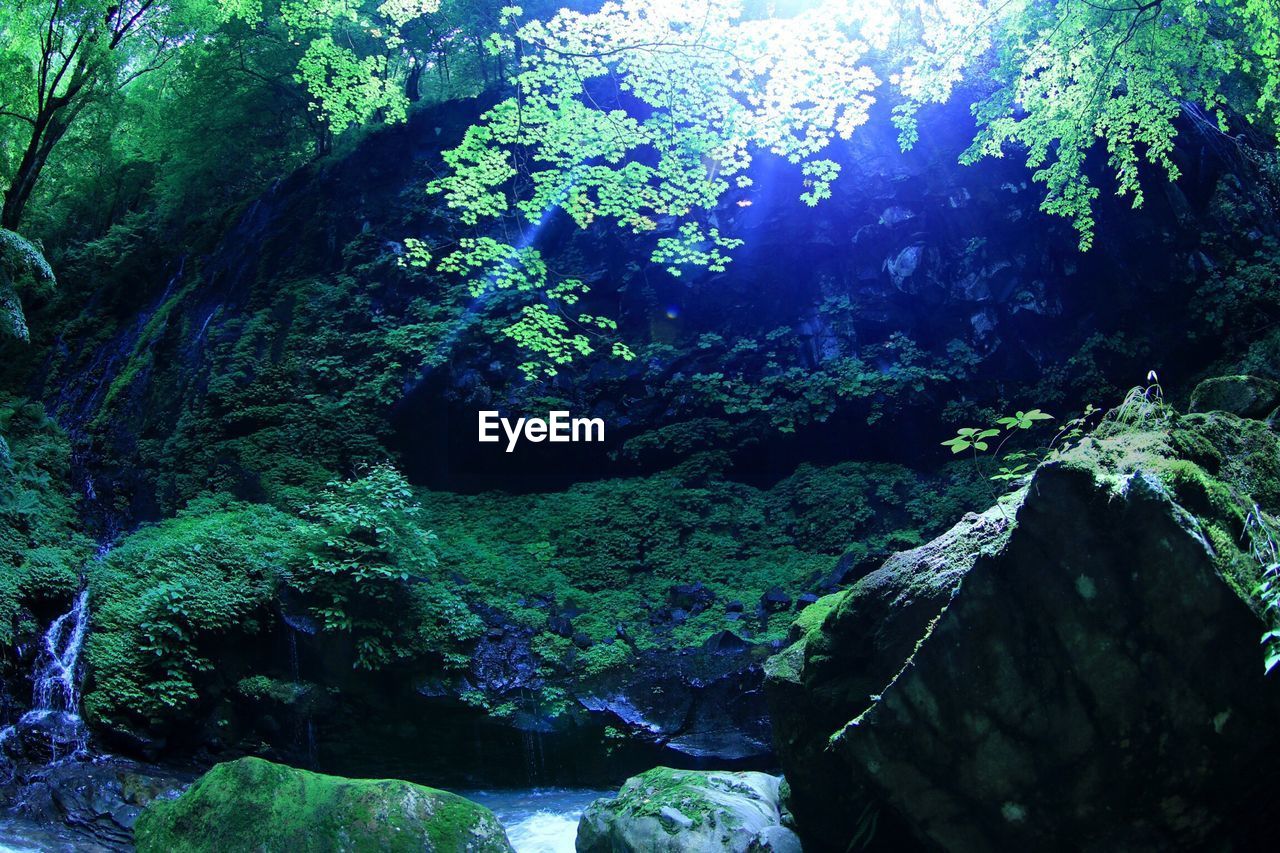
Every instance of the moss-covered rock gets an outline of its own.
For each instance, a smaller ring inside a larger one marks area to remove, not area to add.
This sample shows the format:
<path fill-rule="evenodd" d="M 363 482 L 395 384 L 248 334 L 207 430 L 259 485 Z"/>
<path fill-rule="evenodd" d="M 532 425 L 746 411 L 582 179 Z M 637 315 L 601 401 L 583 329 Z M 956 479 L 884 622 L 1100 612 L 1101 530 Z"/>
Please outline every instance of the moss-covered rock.
<path fill-rule="evenodd" d="M 1263 569 L 1250 552 L 1250 515 L 1276 511 L 1280 443 L 1264 423 L 1217 413 L 1161 417 L 1140 430 L 1107 423 L 1095 436 L 1042 466 L 1020 496 L 1013 523 L 995 511 L 967 518 L 938 540 L 893 558 L 844 594 L 826 616 L 767 666 L 778 750 L 793 793 L 789 803 L 809 849 L 841 850 L 860 845 L 889 850 L 1064 850 L 1265 849 L 1266 789 L 1280 755 L 1280 685 L 1264 678 L 1258 639 L 1266 626 L 1253 590 Z"/>
<path fill-rule="evenodd" d="M 681 853 L 688 851 L 736 853 L 799 853 L 800 843 L 794 832 L 783 824 L 785 812 L 781 795 L 782 779 L 764 773 L 691 771 L 659 767 L 627 780 L 616 798 L 599 799 L 590 805 L 579 822 L 577 845 L 578 853 Z"/>
<path fill-rule="evenodd" d="M 1191 412 L 1223 411 L 1247 418 L 1263 418 L 1280 405 L 1280 384 L 1264 378 L 1247 375 L 1235 375 L 1210 378 L 1199 383 L 1191 394 L 1190 407 Z"/>
<path fill-rule="evenodd" d="M 135 833 L 139 853 L 175 853 L 179 851 L 290 851 L 438 851 L 444 853 L 505 853 L 512 849 L 500 824 L 488 809 L 453 794 L 398 780 L 361 780 L 322 775 L 254 758 L 245 758 L 215 766 L 176 800 L 155 802 L 138 818 Z"/>

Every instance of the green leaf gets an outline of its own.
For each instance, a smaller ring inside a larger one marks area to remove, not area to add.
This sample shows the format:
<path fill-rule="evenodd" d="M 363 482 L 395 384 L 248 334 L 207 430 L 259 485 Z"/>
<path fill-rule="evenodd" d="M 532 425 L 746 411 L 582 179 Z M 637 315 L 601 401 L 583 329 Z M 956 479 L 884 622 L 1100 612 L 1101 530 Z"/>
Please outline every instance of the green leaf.
<path fill-rule="evenodd" d="M 1264 664 L 1264 674 L 1270 674 L 1277 665 L 1280 665 L 1280 650 L 1267 654 Z"/>

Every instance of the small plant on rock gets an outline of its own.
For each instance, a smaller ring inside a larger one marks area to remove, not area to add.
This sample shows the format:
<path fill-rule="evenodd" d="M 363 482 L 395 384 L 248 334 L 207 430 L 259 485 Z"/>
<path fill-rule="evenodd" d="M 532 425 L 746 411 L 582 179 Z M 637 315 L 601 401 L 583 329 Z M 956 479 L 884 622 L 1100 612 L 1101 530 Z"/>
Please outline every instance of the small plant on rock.
<path fill-rule="evenodd" d="M 1245 519 L 1245 536 L 1250 546 L 1250 552 L 1262 568 L 1262 579 L 1254 591 L 1262 603 L 1265 617 L 1268 621 L 1268 630 L 1264 632 L 1261 642 L 1265 645 L 1264 672 L 1269 675 L 1280 663 L 1280 548 L 1276 541 L 1277 522 L 1255 505 Z"/>
<path fill-rule="evenodd" d="M 1003 456 L 1002 451 L 1009 439 L 1014 435 L 1031 428 L 1038 422 L 1050 420 L 1054 417 L 1036 408 L 997 418 L 996 426 L 981 428 L 968 427 L 959 429 L 956 436 L 941 444 L 951 448 L 953 455 L 972 449 L 975 466 L 982 477 L 994 482 L 1007 484 L 1021 479 L 1027 475 L 1040 457 L 1037 453 L 1025 450 L 1015 451 Z M 995 474 L 988 474 L 983 470 L 978 454 L 990 451 L 992 440 L 998 438 L 992 455 L 999 466 Z M 997 506 L 1004 513 L 999 501 L 999 496 L 993 489 L 992 494 Z"/>
<path fill-rule="evenodd" d="M 1120 406 L 1115 410 L 1114 417 L 1117 423 L 1133 426 L 1142 426 L 1151 420 L 1161 418 L 1170 411 L 1170 407 L 1165 403 L 1163 391 L 1155 371 L 1148 372 L 1146 384 L 1133 387 L 1129 390 Z"/>

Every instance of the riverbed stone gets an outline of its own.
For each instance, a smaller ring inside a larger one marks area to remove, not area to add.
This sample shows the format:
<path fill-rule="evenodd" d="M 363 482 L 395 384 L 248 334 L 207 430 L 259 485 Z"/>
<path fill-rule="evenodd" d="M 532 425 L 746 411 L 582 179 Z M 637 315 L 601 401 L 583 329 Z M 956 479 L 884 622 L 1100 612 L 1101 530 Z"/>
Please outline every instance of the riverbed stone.
<path fill-rule="evenodd" d="M 349 779 L 310 772 L 251 757 L 216 765 L 176 800 L 155 802 L 136 820 L 136 842 L 139 853 L 258 851 L 335 851 L 436 851 L 440 853 L 511 853 L 512 849 L 501 825 L 488 809 L 454 794 L 398 780 Z"/>
<path fill-rule="evenodd" d="M 800 853 L 799 837 L 785 824 L 781 777 L 758 772 L 727 772 L 680 770 L 658 767 L 627 780 L 616 797 L 597 800 L 586 809 L 578 825 L 577 853 L 683 853 L 690 850 L 705 853 Z"/>

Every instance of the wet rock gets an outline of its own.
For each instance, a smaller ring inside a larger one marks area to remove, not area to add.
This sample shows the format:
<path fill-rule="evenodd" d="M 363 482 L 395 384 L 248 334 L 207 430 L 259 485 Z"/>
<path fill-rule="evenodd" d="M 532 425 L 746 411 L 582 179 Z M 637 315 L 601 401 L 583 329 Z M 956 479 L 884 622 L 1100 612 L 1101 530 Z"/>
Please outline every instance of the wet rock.
<path fill-rule="evenodd" d="M 773 587 L 764 593 L 761 598 L 760 605 L 766 612 L 773 613 L 781 612 L 787 610 L 791 607 L 792 601 L 791 597 L 781 589 L 777 587 Z"/>
<path fill-rule="evenodd" d="M 921 263 L 925 248 L 921 245 L 912 245 L 903 249 L 896 255 L 887 259 L 884 264 L 884 268 L 896 288 L 905 293 L 912 294 L 918 292 L 918 287 L 913 281 L 913 277 Z"/>
<path fill-rule="evenodd" d="M 797 598 L 796 603 L 796 610 L 802 610 L 815 603 L 819 600 L 819 596 L 812 593 L 804 593 Z"/>
<path fill-rule="evenodd" d="M 1265 417 L 1280 404 L 1280 384 L 1263 378 L 1245 375 L 1209 378 L 1198 384 L 1191 395 L 1190 410 L 1196 412 L 1223 411 L 1247 418 L 1260 419 Z"/>
<path fill-rule="evenodd" d="M 594 644 L 590 637 L 584 632 L 578 632 L 573 635 L 572 640 L 575 646 L 584 650 L 589 648 Z"/>
<path fill-rule="evenodd" d="M 704 586 L 701 582 L 692 584 L 673 586 L 668 593 L 668 600 L 672 607 L 685 610 L 695 614 L 705 611 L 716 599 L 715 592 Z"/>
<path fill-rule="evenodd" d="M 703 645 L 704 649 L 711 652 L 726 653 L 735 653 L 743 651 L 749 647 L 750 643 L 731 631 L 723 630 L 710 636 Z"/>
<path fill-rule="evenodd" d="M 745 630 L 718 633 L 700 648 L 677 652 L 639 652 L 632 671 L 606 673 L 586 681 L 574 691 L 580 706 L 595 715 L 600 724 L 624 730 L 637 744 L 650 743 L 690 759 L 764 762 L 771 754 L 771 730 L 762 688 L 762 665 L 770 650 L 750 641 Z"/>
<path fill-rule="evenodd" d="M 616 798 L 597 800 L 588 807 L 579 822 L 577 845 L 578 853 L 682 853 L 695 850 L 704 853 L 801 853 L 799 838 L 784 823 L 780 777 L 754 772 L 683 771 L 659 767 L 627 780 Z"/>
<path fill-rule="evenodd" d="M 893 226 L 910 220 L 915 218 L 915 212 L 900 206 L 891 206 L 883 211 L 880 215 L 879 220 L 880 224 L 888 226 Z"/>
<path fill-rule="evenodd" d="M 136 840 L 139 853 L 183 851 L 277 850 L 318 851 L 387 850 L 492 853 L 507 853 L 512 850 L 501 825 L 489 810 L 454 794 L 398 780 L 358 780 L 318 774 L 254 758 L 245 758 L 215 766 L 176 800 L 154 802 L 136 821 Z"/>
<path fill-rule="evenodd" d="M 972 516 L 924 547 L 896 555 L 845 593 L 824 618 L 767 665 L 778 752 L 793 791 L 789 803 L 809 850 L 844 850 L 851 842 L 874 837 L 876 849 L 893 850 L 1267 850 L 1272 846 L 1267 791 L 1280 755 L 1280 683 L 1262 678 L 1258 639 L 1265 627 L 1249 594 L 1261 569 L 1239 542 L 1244 517 L 1232 496 L 1278 510 L 1280 443 L 1263 423 L 1217 414 L 1184 417 L 1168 432 L 1115 430 L 1038 469 L 1011 524 L 998 509 Z M 1221 450 L 1221 470 L 1212 476 L 1173 449 L 1211 441 Z"/>
<path fill-rule="evenodd" d="M 77 839 L 74 850 L 132 849 L 133 827 L 138 816 L 146 806 L 157 798 L 173 796 L 190 782 L 194 775 L 111 757 L 101 757 L 91 761 L 65 760 L 49 765 L 19 768 L 8 787 L 6 799 L 18 805 L 23 816 L 45 827 L 64 827 Z"/>
<path fill-rule="evenodd" d="M 876 568 L 876 564 L 862 554 L 847 553 L 840 557 L 835 566 L 825 576 L 821 576 L 816 581 L 817 589 L 821 592 L 830 592 L 843 588 Z"/>
<path fill-rule="evenodd" d="M 744 604 L 740 601 L 734 600 L 726 603 L 725 607 L 726 613 L 741 613 L 744 609 Z"/>
<path fill-rule="evenodd" d="M 88 738 L 87 730 L 79 715 L 55 710 L 33 710 L 23 715 L 12 727 L 0 732 L 0 752 L 12 762 L 36 765 L 46 764 L 84 751 Z"/>

